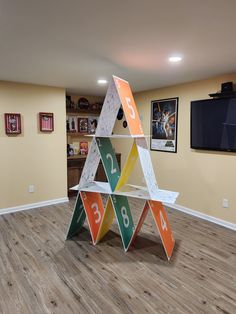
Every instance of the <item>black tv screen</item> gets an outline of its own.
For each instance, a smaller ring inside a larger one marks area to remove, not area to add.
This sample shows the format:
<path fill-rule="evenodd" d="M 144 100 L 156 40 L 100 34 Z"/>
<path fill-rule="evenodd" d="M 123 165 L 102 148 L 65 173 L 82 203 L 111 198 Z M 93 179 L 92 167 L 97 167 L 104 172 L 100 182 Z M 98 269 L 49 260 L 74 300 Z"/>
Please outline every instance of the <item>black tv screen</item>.
<path fill-rule="evenodd" d="M 236 151 L 236 98 L 221 98 L 217 99 L 212 99 L 192 101 L 191 104 L 191 148 L 198 149 L 202 149 L 224 151 Z"/>

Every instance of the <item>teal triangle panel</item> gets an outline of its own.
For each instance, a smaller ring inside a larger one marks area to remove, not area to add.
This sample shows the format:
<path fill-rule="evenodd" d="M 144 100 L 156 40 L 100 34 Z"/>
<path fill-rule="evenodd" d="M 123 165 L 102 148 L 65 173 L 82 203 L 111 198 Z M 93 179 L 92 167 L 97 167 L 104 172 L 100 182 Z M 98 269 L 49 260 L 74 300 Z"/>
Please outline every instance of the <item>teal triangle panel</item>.
<path fill-rule="evenodd" d="M 113 147 L 109 138 L 105 138 L 99 137 L 97 138 L 96 139 L 97 145 L 99 149 L 100 154 L 104 168 L 107 178 L 113 192 L 115 189 L 120 176 L 120 171 L 119 167 Z"/>
<path fill-rule="evenodd" d="M 84 223 L 86 218 L 86 214 L 84 208 L 81 197 L 79 192 L 78 194 L 73 214 L 69 228 L 66 239 L 70 238 L 80 231 L 83 226 Z"/>
<path fill-rule="evenodd" d="M 125 250 L 127 250 L 129 246 L 134 230 L 134 223 L 132 217 L 130 208 L 127 197 L 125 196 L 115 195 L 111 195 L 112 202 L 115 210 L 116 216 L 118 223 L 122 239 L 122 240 Z"/>

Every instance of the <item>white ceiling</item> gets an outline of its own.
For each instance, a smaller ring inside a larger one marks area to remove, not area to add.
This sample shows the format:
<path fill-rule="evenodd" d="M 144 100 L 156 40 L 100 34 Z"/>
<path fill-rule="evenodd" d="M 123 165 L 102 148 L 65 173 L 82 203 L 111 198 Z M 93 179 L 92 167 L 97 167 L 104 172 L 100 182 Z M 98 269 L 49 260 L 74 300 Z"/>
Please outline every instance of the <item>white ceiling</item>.
<path fill-rule="evenodd" d="M 181 83 L 210 77 L 219 74 L 236 72 L 236 42 L 235 38 L 236 20 L 236 0 L 63 0 L 0 0 L 0 80 L 14 81 L 64 87 L 73 92 L 86 95 L 103 95 L 107 87 L 98 86 L 96 82 L 98 78 L 110 78 L 112 74 L 123 77 L 129 81 L 134 91 L 139 91 Z M 183 55 L 182 64 L 169 64 L 167 60 L 169 56 L 176 53 Z"/>

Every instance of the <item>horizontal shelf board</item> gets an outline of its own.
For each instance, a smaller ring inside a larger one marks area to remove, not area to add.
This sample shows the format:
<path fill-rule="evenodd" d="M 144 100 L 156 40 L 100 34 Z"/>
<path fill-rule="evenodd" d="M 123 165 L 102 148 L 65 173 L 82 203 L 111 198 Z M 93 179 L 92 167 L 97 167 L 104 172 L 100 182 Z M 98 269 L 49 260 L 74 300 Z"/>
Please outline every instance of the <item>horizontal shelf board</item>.
<path fill-rule="evenodd" d="M 101 110 L 92 110 L 82 109 L 80 110 L 68 110 L 67 109 L 66 114 L 71 115 L 78 115 L 82 114 L 91 115 L 100 115 Z"/>
<path fill-rule="evenodd" d="M 75 154 L 71 156 L 69 156 L 68 155 L 67 160 L 71 160 L 82 159 L 86 159 L 88 154 L 80 155 L 82 154 Z"/>
<path fill-rule="evenodd" d="M 119 195 L 125 195 L 123 196 L 138 198 L 148 200 L 152 199 L 153 200 L 167 203 L 172 204 L 174 204 L 179 194 L 178 192 L 173 192 L 171 191 L 158 189 L 155 195 L 151 197 L 146 187 L 128 184 L 123 186 L 120 190 L 114 192 L 114 194 Z"/>
<path fill-rule="evenodd" d="M 158 189 L 155 196 L 151 198 L 149 193 L 146 187 L 128 184 L 123 186 L 120 190 L 112 192 L 110 186 L 108 182 L 102 182 L 94 181 L 90 183 L 81 187 L 77 185 L 69 189 L 71 190 L 93 192 L 108 194 L 120 195 L 129 197 L 142 199 L 147 200 L 152 200 L 170 204 L 174 204 L 179 194 L 178 192 L 168 191 L 170 190 L 164 190 Z"/>
<path fill-rule="evenodd" d="M 70 136 L 84 136 L 91 135 L 87 133 L 75 132 L 67 132 L 67 135 Z"/>
<path fill-rule="evenodd" d="M 111 194 L 112 192 L 109 183 L 107 182 L 94 181 L 90 183 L 83 186 L 79 186 L 79 184 L 69 189 L 72 190 L 92 192 L 102 193 L 107 194 Z"/>
<path fill-rule="evenodd" d="M 142 138 L 146 137 L 147 138 L 152 136 L 150 135 L 132 135 L 120 134 L 104 135 L 89 134 L 85 136 L 92 137 L 97 137 L 112 138 Z"/>

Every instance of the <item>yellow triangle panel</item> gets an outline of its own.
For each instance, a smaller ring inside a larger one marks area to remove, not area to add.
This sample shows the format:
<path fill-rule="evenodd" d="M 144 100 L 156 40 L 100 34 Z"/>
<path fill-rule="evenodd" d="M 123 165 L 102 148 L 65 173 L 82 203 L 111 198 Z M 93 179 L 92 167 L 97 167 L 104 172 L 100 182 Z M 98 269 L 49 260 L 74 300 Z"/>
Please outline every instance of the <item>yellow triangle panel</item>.
<path fill-rule="evenodd" d="M 137 147 L 135 141 L 134 141 L 131 149 L 127 158 L 124 166 L 122 170 L 121 175 L 117 184 L 115 191 L 117 191 L 126 184 L 134 168 L 136 162 L 138 158 L 138 152 Z"/>
<path fill-rule="evenodd" d="M 96 243 L 97 243 L 106 235 L 109 230 L 111 225 L 113 222 L 115 215 L 112 203 L 110 197 L 109 197 L 107 202 L 104 215 L 98 232 Z"/>

